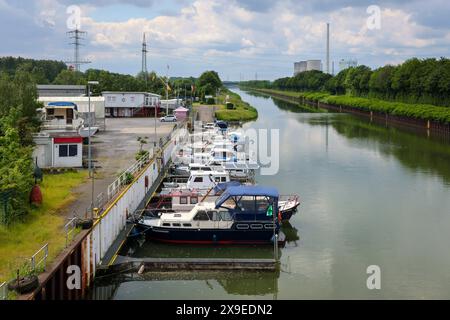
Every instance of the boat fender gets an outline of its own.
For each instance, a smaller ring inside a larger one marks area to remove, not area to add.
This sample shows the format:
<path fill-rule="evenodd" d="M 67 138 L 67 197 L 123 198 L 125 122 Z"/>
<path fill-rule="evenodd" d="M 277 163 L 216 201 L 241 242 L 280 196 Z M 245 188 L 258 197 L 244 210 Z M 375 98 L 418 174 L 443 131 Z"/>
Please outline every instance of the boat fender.
<path fill-rule="evenodd" d="M 139 269 L 138 272 L 139 275 L 142 275 L 145 271 L 145 266 L 146 265 L 142 264 Z"/>

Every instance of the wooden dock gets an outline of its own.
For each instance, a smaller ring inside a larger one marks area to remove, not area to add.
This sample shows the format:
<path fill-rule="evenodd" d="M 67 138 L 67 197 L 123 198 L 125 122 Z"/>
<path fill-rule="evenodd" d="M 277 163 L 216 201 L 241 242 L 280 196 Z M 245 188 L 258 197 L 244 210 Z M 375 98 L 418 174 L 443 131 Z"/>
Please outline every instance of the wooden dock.
<path fill-rule="evenodd" d="M 117 256 L 114 264 L 102 268 L 98 271 L 100 276 L 104 276 L 111 274 L 137 272 L 167 271 L 182 270 L 205 270 L 209 271 L 218 270 L 222 271 L 231 270 L 266 271 L 277 271 L 277 261 L 274 259 L 244 259 L 222 258 L 146 258 L 140 259 L 121 256 Z"/>

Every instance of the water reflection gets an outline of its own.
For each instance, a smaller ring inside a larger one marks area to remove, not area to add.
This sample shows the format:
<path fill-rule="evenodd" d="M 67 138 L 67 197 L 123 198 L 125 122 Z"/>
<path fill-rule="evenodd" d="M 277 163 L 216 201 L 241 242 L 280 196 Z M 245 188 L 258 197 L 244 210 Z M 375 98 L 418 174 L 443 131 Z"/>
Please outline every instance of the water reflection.
<path fill-rule="evenodd" d="M 179 287 L 194 285 L 201 288 L 197 296 L 183 297 L 183 299 L 208 299 L 207 292 L 221 287 L 225 293 L 229 295 L 238 296 L 237 298 L 255 298 L 260 297 L 272 299 L 276 299 L 278 292 L 278 279 L 280 275 L 279 271 L 274 272 L 240 271 L 225 272 L 211 271 L 198 271 L 194 272 L 184 271 L 169 271 L 165 272 L 151 272 L 141 275 L 134 273 L 125 273 L 111 277 L 102 278 L 97 280 L 89 298 L 94 299 L 108 300 L 111 299 L 175 299 L 179 298 L 176 292 L 171 292 L 169 297 L 163 292 L 152 292 L 148 291 L 138 294 L 139 288 L 150 287 L 156 283 L 165 283 L 169 286 L 173 283 L 178 283 Z M 129 292 L 130 287 L 136 288 L 136 291 Z M 205 297 L 200 296 L 205 293 Z"/>
<path fill-rule="evenodd" d="M 325 117 L 314 117 L 301 120 L 307 122 L 309 125 L 326 127 L 330 126 L 339 134 L 345 137 L 355 145 L 362 148 L 374 148 L 379 152 L 386 156 L 393 156 L 412 172 L 422 172 L 427 173 L 441 177 L 446 185 L 450 185 L 450 166 L 448 160 L 450 157 L 450 148 L 443 138 L 430 138 L 419 133 L 406 132 L 395 127 L 384 127 L 376 123 L 372 123 L 366 118 L 361 118 L 350 115 L 339 115 L 333 118 Z"/>

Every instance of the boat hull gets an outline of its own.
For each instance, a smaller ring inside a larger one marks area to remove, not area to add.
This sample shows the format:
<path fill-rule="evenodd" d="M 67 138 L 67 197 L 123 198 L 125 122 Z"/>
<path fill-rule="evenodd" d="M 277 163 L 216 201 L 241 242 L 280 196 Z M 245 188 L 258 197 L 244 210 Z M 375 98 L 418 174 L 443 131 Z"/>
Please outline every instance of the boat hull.
<path fill-rule="evenodd" d="M 139 232 L 144 233 L 148 239 L 159 242 L 183 244 L 212 244 L 229 245 L 234 244 L 238 245 L 253 244 L 273 244 L 274 229 L 252 230 L 251 229 L 239 230 L 235 228 L 229 229 L 192 229 L 180 228 L 154 227 L 149 227 L 145 225 L 138 224 L 136 226 Z"/>

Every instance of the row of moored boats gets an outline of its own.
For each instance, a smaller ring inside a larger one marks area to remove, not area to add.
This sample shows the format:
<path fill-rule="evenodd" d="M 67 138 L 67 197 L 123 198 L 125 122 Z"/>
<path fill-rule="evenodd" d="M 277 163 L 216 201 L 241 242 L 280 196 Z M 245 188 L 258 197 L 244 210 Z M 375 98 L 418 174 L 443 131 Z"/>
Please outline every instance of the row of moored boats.
<path fill-rule="evenodd" d="M 152 240 L 171 243 L 206 244 L 270 244 L 276 239 L 283 245 L 284 237 L 280 230 L 281 222 L 288 221 L 297 210 L 300 203 L 298 195 L 280 195 L 276 188 L 254 184 L 255 171 L 259 169 L 254 156 L 249 150 L 249 138 L 238 132 L 230 130 L 225 122 L 218 122 L 204 125 L 201 133 L 190 135 L 185 143 L 178 146 L 168 175 L 157 194 L 137 221 L 134 234 L 144 234 Z"/>

